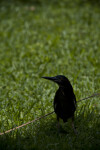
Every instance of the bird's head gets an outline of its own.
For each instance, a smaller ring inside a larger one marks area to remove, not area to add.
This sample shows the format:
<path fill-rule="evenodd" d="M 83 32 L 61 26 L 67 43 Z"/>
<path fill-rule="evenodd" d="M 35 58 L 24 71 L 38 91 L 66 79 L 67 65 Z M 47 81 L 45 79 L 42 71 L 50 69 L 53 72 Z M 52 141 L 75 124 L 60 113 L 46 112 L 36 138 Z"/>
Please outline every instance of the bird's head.
<path fill-rule="evenodd" d="M 69 80 L 64 76 L 62 75 L 58 75 L 54 77 L 41 77 L 48 80 L 50 80 L 56 83 L 60 86 L 65 86 L 67 83 L 67 86 L 69 82 L 70 84 Z"/>

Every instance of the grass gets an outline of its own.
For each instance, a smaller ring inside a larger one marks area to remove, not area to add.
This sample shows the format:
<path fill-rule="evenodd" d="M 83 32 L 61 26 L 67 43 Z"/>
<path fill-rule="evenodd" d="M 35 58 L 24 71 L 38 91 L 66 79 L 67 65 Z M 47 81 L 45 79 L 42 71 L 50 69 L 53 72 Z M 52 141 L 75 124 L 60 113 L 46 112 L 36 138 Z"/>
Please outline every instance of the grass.
<path fill-rule="evenodd" d="M 69 78 L 73 86 L 77 99 L 77 100 L 100 91 L 100 31 L 100 16 L 99 1 L 79 0 L 75 0 L 49 1 L 41 0 L 35 1 L 29 0 L 31 1 L 15 1 L 11 0 L 7 1 L 3 0 L 0 4 L 0 19 L 1 17 L 0 26 L 0 132 L 2 132 L 32 120 L 49 112 L 53 111 L 53 98 L 58 86 L 40 78 L 43 76 L 54 76 L 58 74 L 62 74 Z M 66 134 L 58 134 L 56 126 L 56 118 L 55 114 L 51 115 L 46 118 L 31 124 L 5 135 L 0 136 L 0 150 L 40 150 L 41 148 L 44 150 L 66 150 L 64 149 L 73 150 L 80 149 L 85 150 L 98 150 L 100 147 L 100 106 L 99 97 L 97 97 L 78 103 L 77 110 L 75 116 L 75 123 L 78 133 L 77 137 L 74 133 L 70 125 L 70 120 L 65 124 L 61 123 L 63 127 L 68 133 Z"/>

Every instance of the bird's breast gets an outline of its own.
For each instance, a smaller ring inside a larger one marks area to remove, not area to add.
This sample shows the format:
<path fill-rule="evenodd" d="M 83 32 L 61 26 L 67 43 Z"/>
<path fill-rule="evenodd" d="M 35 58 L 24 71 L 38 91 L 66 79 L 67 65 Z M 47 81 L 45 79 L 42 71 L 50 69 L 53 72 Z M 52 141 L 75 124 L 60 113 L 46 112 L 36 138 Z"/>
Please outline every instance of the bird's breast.
<path fill-rule="evenodd" d="M 56 93 L 54 100 L 54 108 L 55 112 L 60 118 L 64 119 L 65 118 L 66 119 L 73 115 L 76 109 L 74 101 L 74 95 L 73 91 L 69 92 L 70 91 L 65 91 L 61 89 L 59 89 Z"/>

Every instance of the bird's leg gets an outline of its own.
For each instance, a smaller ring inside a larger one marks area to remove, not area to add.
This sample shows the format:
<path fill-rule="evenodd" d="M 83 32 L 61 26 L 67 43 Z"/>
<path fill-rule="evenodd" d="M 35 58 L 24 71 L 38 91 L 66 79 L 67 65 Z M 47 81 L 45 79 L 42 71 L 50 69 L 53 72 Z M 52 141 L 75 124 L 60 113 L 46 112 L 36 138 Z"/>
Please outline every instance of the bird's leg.
<path fill-rule="evenodd" d="M 74 131 L 75 134 L 77 134 L 77 130 L 75 129 L 74 122 L 74 115 L 72 118 L 72 127 Z"/>
<path fill-rule="evenodd" d="M 58 133 L 60 131 L 60 127 L 59 118 L 57 115 L 57 123 Z"/>
<path fill-rule="evenodd" d="M 66 132 L 62 127 L 59 122 L 59 117 L 57 115 L 57 125 L 58 133 L 64 133 L 65 135 Z"/>

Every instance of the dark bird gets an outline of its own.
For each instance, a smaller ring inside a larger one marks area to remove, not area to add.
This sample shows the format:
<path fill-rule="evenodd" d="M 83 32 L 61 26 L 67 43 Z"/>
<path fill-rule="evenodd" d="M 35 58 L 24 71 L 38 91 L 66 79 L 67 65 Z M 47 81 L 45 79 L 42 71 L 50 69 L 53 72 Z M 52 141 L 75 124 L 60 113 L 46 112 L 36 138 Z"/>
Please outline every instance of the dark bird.
<path fill-rule="evenodd" d="M 50 80 L 58 84 L 59 86 L 59 88 L 56 93 L 54 99 L 54 110 L 57 116 L 58 124 L 59 127 L 59 119 L 60 117 L 63 121 L 64 122 L 68 122 L 66 121 L 70 118 L 72 118 L 72 126 L 74 130 L 75 134 L 76 132 L 73 121 L 74 121 L 74 115 L 76 108 L 76 99 L 75 95 L 73 91 L 73 88 L 70 82 L 65 76 L 61 75 L 58 75 L 54 77 L 42 77 L 42 78 Z"/>

